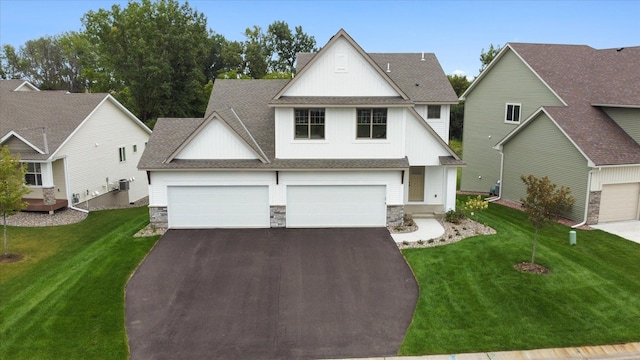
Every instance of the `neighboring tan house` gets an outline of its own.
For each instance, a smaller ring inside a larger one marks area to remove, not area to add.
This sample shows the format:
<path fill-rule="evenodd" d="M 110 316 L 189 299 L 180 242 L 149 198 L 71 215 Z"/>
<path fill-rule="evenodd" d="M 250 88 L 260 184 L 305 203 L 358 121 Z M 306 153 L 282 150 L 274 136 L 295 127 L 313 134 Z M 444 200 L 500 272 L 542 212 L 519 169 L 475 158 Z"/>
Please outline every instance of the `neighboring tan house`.
<path fill-rule="evenodd" d="M 576 200 L 571 212 L 565 215 L 573 221 L 590 224 L 604 222 L 639 219 L 640 206 L 640 47 L 598 50 L 587 46 L 508 43 L 461 97 L 465 102 L 465 116 L 463 140 L 463 158 L 468 165 L 462 172 L 461 190 L 487 192 L 500 179 L 500 196 L 504 199 L 518 202 L 525 194 L 525 187 L 520 179 L 521 175 L 547 176 L 559 186 L 568 186 Z"/>
<path fill-rule="evenodd" d="M 27 210 L 51 212 L 64 207 L 82 204 L 83 208 L 127 205 L 148 196 L 148 189 L 145 172 L 138 171 L 136 167 L 151 132 L 148 128 L 109 94 L 81 94 L 62 91 L 41 91 L 26 81 L 18 80 L 0 80 L 0 146 L 7 145 L 12 153 L 19 154 L 22 162 L 27 164 L 28 169 L 26 181 L 31 191 L 25 198 L 29 203 Z"/>
<path fill-rule="evenodd" d="M 344 30 L 340 30 L 318 53 L 301 55 L 298 74 L 290 80 L 216 80 L 204 118 L 184 119 L 159 119 L 139 165 L 140 169 L 149 172 L 151 223 L 171 228 L 258 227 L 373 227 L 401 224 L 404 213 L 440 213 L 455 207 L 456 168 L 463 164 L 447 144 L 450 104 L 457 104 L 457 98 L 434 54 L 367 54 Z"/>

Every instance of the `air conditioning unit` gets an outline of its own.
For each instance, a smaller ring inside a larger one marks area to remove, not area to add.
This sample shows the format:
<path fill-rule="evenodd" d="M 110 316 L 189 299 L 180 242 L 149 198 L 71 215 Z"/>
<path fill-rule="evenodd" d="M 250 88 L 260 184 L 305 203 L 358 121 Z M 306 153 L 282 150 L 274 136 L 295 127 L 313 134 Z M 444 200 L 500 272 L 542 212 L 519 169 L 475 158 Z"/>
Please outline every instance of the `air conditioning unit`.
<path fill-rule="evenodd" d="M 129 189 L 129 181 L 126 179 L 120 179 L 119 182 L 119 190 L 122 191 L 128 191 Z"/>

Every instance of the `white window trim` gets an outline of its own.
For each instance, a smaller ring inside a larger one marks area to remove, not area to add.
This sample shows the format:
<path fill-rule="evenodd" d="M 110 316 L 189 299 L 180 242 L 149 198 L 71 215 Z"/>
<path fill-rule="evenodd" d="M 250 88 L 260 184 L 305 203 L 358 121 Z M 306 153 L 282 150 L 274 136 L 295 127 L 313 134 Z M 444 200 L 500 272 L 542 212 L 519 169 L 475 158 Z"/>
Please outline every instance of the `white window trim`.
<path fill-rule="evenodd" d="M 439 105 L 433 104 L 431 105 L 427 105 L 425 111 L 425 119 L 429 121 L 442 121 L 442 105 Z M 431 106 L 436 106 L 440 108 L 439 117 L 435 118 L 430 118 L 429 115 L 429 107 L 433 107 Z"/>
<path fill-rule="evenodd" d="M 33 162 L 26 162 L 21 164 L 27 164 L 25 165 L 29 166 L 29 164 L 34 164 L 34 167 L 38 166 L 40 171 L 37 171 L 31 172 L 27 169 L 25 173 L 25 185 L 32 188 L 42 188 L 44 182 L 42 170 L 42 165 L 41 163 Z M 31 174 L 35 175 L 36 182 L 37 182 L 38 176 L 39 174 L 40 176 L 40 184 L 32 184 L 26 183 L 26 175 Z"/>
<path fill-rule="evenodd" d="M 522 107 L 521 103 L 507 103 L 505 104 L 504 123 L 509 124 L 520 124 L 522 115 Z M 507 120 L 508 109 L 510 105 L 513 106 L 518 106 L 520 110 L 518 113 L 518 120 L 516 121 L 511 121 Z"/>

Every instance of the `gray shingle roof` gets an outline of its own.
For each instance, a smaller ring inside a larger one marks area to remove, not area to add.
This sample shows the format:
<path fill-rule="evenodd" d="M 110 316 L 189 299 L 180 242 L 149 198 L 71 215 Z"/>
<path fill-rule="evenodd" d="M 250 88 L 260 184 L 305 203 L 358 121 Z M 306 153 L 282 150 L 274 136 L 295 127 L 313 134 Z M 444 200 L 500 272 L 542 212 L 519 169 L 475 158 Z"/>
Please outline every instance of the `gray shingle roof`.
<path fill-rule="evenodd" d="M 631 47 L 620 50 L 614 49 L 597 50 L 584 45 L 564 45 L 509 43 L 510 47 L 563 99 L 567 106 L 545 106 L 544 108 L 587 157 L 597 165 L 640 164 L 640 146 L 600 109 L 593 105 L 610 105 L 640 107 L 640 47 Z"/>
<path fill-rule="evenodd" d="M 368 53 L 372 59 L 382 70 L 386 72 L 388 63 L 390 72 L 386 73 L 402 90 L 414 103 L 458 103 L 458 98 L 448 80 L 436 57 L 433 53 L 424 53 L 424 61 L 422 61 L 422 53 Z M 301 69 L 310 61 L 314 54 L 308 53 L 300 53 L 297 57 L 296 69 Z"/>
<path fill-rule="evenodd" d="M 457 97 L 433 54 L 425 54 L 425 61 L 421 61 L 421 54 L 381 54 L 377 57 L 383 62 L 394 61 L 393 70 L 389 73 L 396 89 L 400 92 L 404 92 L 401 86 L 409 88 L 407 93 L 415 95 L 417 99 L 405 99 L 401 96 L 395 97 L 295 97 L 277 96 L 292 80 L 235 80 L 217 79 L 214 84 L 204 119 L 158 119 L 148 145 L 138 165 L 139 169 L 237 169 L 241 168 L 254 169 L 294 169 L 359 168 L 396 169 L 407 168 L 409 164 L 407 158 L 397 159 L 275 159 L 275 107 L 280 106 L 307 105 L 360 106 L 401 106 L 410 107 L 416 102 L 447 103 L 457 103 Z M 253 160 L 196 160 L 172 159 L 172 154 L 176 154 L 185 142 L 213 113 L 230 125 L 235 132 L 257 153 L 263 152 L 267 161 Z M 301 54 L 297 64 L 305 63 L 311 59 L 311 54 L 305 61 L 305 55 Z M 344 31 L 340 30 L 338 34 L 350 39 Z M 419 69 L 419 75 L 416 81 L 415 69 Z"/>
<path fill-rule="evenodd" d="M 0 91 L 0 139 L 12 131 L 43 151 L 45 150 L 44 138 L 42 129 L 46 127 L 46 137 L 49 154 L 40 154 L 36 152 L 21 153 L 22 160 L 41 160 L 46 159 L 55 152 L 58 148 L 87 116 L 93 111 L 98 104 L 104 100 L 107 94 L 70 94 L 63 91 L 30 91 L 26 92 Z"/>
<path fill-rule="evenodd" d="M 26 82 L 25 80 L 9 79 L 11 80 L 0 80 L 0 92 L 10 92 L 16 90 L 18 87 Z"/>

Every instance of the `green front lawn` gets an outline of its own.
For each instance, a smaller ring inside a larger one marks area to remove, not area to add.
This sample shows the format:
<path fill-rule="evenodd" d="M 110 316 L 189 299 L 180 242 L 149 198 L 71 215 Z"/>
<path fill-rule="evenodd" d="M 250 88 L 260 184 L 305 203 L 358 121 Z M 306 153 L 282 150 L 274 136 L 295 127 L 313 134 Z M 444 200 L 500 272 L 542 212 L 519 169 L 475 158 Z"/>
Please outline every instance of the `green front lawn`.
<path fill-rule="evenodd" d="M 495 235 L 474 237 L 446 246 L 422 249 L 410 249 L 402 251 L 420 283 L 420 295 L 414 318 L 400 351 L 403 355 L 440 354 L 576 346 L 640 341 L 640 245 L 597 230 L 589 231 L 577 230 L 577 246 L 571 247 L 568 240 L 570 228 L 558 224 L 542 229 L 535 261 L 551 269 L 550 275 L 533 275 L 516 271 L 512 265 L 524 261 L 530 261 L 533 239 L 532 228 L 524 213 L 492 203 L 479 219 L 498 231 Z"/>
<path fill-rule="evenodd" d="M 129 209 L 92 212 L 85 221 L 73 225 L 38 228 L 9 227 L 9 251 L 26 255 L 21 262 L 0 265 L 0 359 L 127 359 L 128 355 L 124 318 L 124 287 L 129 276 L 149 251 L 158 237 L 142 238 L 133 238 L 134 234 L 148 223 L 148 211 L 145 207 Z"/>

